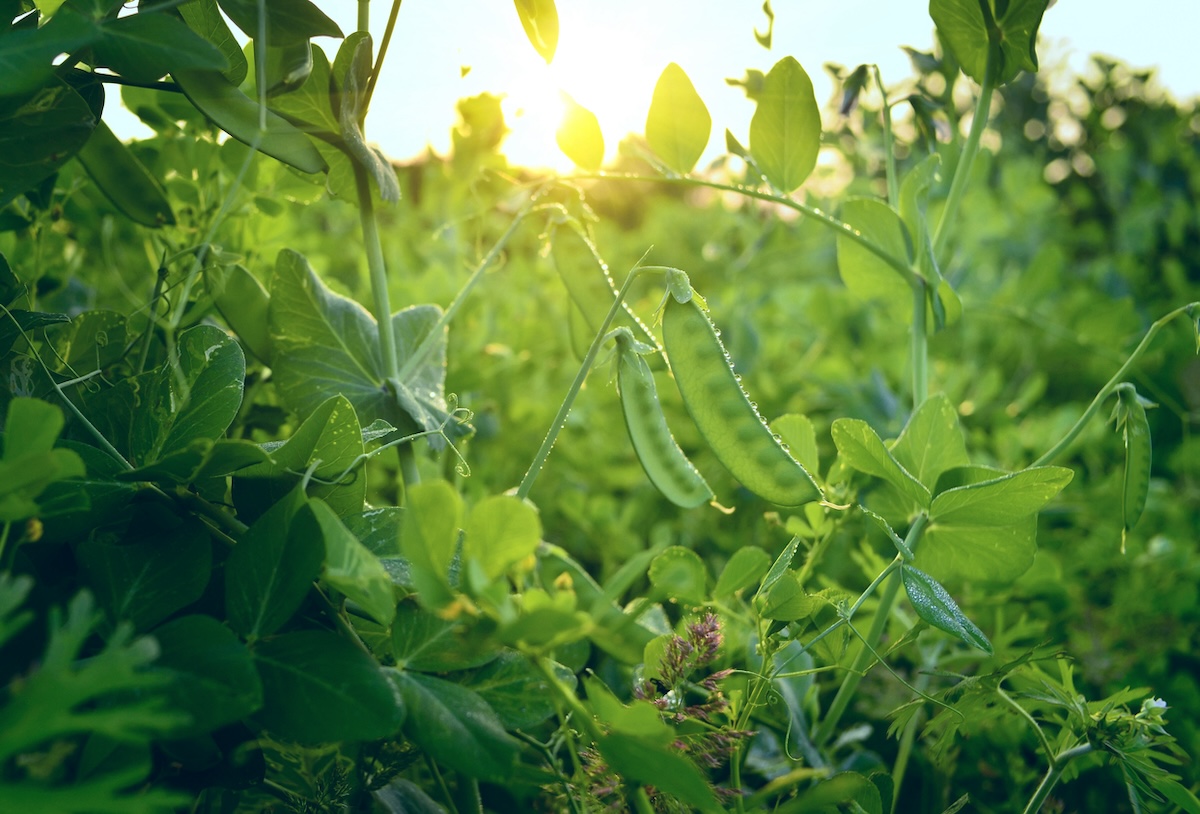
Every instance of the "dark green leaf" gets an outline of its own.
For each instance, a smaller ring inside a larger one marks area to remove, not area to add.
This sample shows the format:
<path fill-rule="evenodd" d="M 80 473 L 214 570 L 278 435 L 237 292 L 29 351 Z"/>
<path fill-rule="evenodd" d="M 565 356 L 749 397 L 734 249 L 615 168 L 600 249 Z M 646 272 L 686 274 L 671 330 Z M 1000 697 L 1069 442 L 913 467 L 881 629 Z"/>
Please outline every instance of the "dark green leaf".
<path fill-rule="evenodd" d="M 114 622 L 128 620 L 139 631 L 145 631 L 201 597 L 211 575 L 211 543 L 203 524 L 194 519 L 183 521 L 163 514 L 159 522 L 144 530 L 131 541 L 116 543 L 93 538 L 82 543 L 77 550 L 77 556 L 99 601 Z"/>
<path fill-rule="evenodd" d="M 995 81 L 997 85 L 1007 84 L 1023 70 L 1037 72 L 1038 64 L 1035 47 L 1037 32 L 1049 0 L 1012 0 L 993 4 L 976 0 L 930 0 L 929 11 L 942 40 L 960 64 L 963 72 L 978 83 L 983 83 L 989 51 L 994 50 L 997 60 Z M 999 11 L 993 18 L 993 8 Z"/>
<path fill-rule="evenodd" d="M 927 574 L 906 563 L 902 568 L 902 579 L 911 603 L 922 620 L 989 654 L 993 653 L 992 645 L 978 627 L 968 619 L 942 585 Z"/>
<path fill-rule="evenodd" d="M 392 628 L 392 651 L 398 668 L 441 673 L 478 667 L 494 659 L 500 651 L 460 622 L 444 619 L 407 601 L 398 608 L 395 622 Z"/>
<path fill-rule="evenodd" d="M 172 679 L 165 690 L 174 707 L 191 715 L 191 722 L 175 734 L 181 736 L 201 734 L 242 719 L 259 709 L 263 700 L 261 683 L 250 653 L 231 631 L 211 616 L 191 615 L 170 621 L 153 631 L 161 650 L 155 669 L 168 671 Z"/>
<path fill-rule="evenodd" d="M 378 804 L 383 806 L 389 814 L 446 814 L 446 810 L 425 793 L 421 788 L 411 781 L 398 777 L 391 780 L 387 786 L 372 792 Z"/>
<path fill-rule="evenodd" d="M 140 82 L 152 82 L 179 68 L 193 68 L 225 71 L 229 69 L 229 62 L 218 48 L 193 31 L 177 18 L 164 13 L 148 13 L 144 12 L 107 21 L 100 26 L 100 35 L 94 45 L 97 65 L 110 67 L 121 75 Z"/>
<path fill-rule="evenodd" d="M 404 724 L 404 733 L 439 763 L 471 777 L 502 781 L 509 777 L 520 747 L 519 742 L 506 733 L 500 719 L 479 694 L 465 687 L 434 677 L 410 672 L 392 671 L 391 675 L 404 701 L 408 716 Z"/>
<path fill-rule="evenodd" d="M 7 354 L 21 337 L 23 332 L 27 335 L 36 329 L 69 322 L 70 318 L 67 314 L 26 311 L 22 309 L 10 309 L 0 317 L 0 356 Z"/>
<path fill-rule="evenodd" d="M 555 714 L 554 692 L 544 677 L 525 655 L 506 649 L 497 658 L 464 678 L 463 685 L 479 694 L 495 712 L 506 729 L 527 729 L 543 722 Z M 573 689 L 576 683 L 576 676 L 563 665 L 554 663 L 553 668 L 559 683 Z"/>
<path fill-rule="evenodd" d="M 320 570 L 324 559 L 324 546 L 319 527 L 310 513 L 298 511 L 307 503 L 303 490 L 297 487 L 260 517 L 242 536 L 226 561 L 226 612 L 232 628 L 245 637 L 259 637 L 271 634 L 287 622 L 303 601 Z"/>
<path fill-rule="evenodd" d="M 29 94 L 50 81 L 53 74 L 53 60 L 62 53 L 74 53 L 94 40 L 98 32 L 91 22 L 68 7 L 56 14 L 45 25 L 4 32 L 3 46 L 0 50 L 0 76 L 6 77 L 0 97 L 19 97 Z M 5 200 L 6 185 L 0 184 L 0 201 Z M 4 99 L 0 104 L 0 110 L 4 110 L 12 99 Z M 0 150 L 0 156 L 12 157 L 6 148 Z M 0 133 L 7 129 L 6 125 L 0 128 Z"/>
<path fill-rule="evenodd" d="M 265 32 L 268 42 L 274 46 L 287 46 L 319 36 L 343 37 L 340 27 L 316 6 L 307 0 L 254 0 L 219 0 L 221 8 L 236 25 L 251 39 L 257 39 L 260 35 L 259 11 L 261 2 L 266 8 Z"/>
<path fill-rule="evenodd" d="M 237 439 L 195 439 L 184 448 L 164 456 L 153 464 L 118 474 L 117 479 L 130 482 L 154 482 L 175 485 L 191 484 L 206 478 L 223 477 L 252 466 L 269 464 L 271 459 L 261 446 L 248 441 Z"/>
<path fill-rule="evenodd" d="M 325 544 L 325 562 L 321 577 L 322 581 L 339 591 L 350 600 L 357 604 L 384 628 L 391 624 L 396 612 L 396 603 L 390 576 L 377 557 L 361 544 L 339 519 L 327 503 L 319 499 L 311 499 L 308 505 Z"/>
<path fill-rule="evenodd" d="M 84 146 L 96 125 L 98 117 L 80 94 L 63 82 L 55 82 L 39 90 L 30 98 L 0 97 L 0 208 L 58 170 Z M 20 76 L 4 69 L 0 57 L 0 74 L 9 77 Z M 5 40 L 4 54 L 9 47 L 11 36 Z"/>
<path fill-rule="evenodd" d="M 603 736 L 597 743 L 599 751 L 611 768 L 626 780 L 653 786 L 660 791 L 677 798 L 684 803 L 705 812 L 716 812 L 721 810 L 708 783 L 696 765 L 670 747 L 642 737 L 616 732 Z"/>
<path fill-rule="evenodd" d="M 750 128 L 750 151 L 757 167 L 771 184 L 787 195 L 798 188 L 814 169 L 820 145 L 821 122 L 811 80 L 797 61 L 789 56 L 779 61 L 766 76 Z"/>
<path fill-rule="evenodd" d="M 189 0 L 178 6 L 177 11 L 191 29 L 216 47 L 226 59 L 228 66 L 222 72 L 227 81 L 236 86 L 241 85 L 246 77 L 248 69 L 247 61 L 240 46 L 222 16 L 216 0 Z"/>
<path fill-rule="evenodd" d="M 263 707 L 252 719 L 274 735 L 305 745 L 336 742 L 376 740 L 394 735 L 405 721 L 405 706 L 381 667 L 360 647 L 332 633 L 320 630 L 305 630 L 263 640 L 254 650 L 254 658 L 263 686 Z"/>
<path fill-rule="evenodd" d="M 92 180 L 117 209 L 136 223 L 151 227 L 175 224 L 175 217 L 168 199 L 158 182 L 125 144 L 124 145 L 102 120 L 78 154 L 78 158 Z"/>

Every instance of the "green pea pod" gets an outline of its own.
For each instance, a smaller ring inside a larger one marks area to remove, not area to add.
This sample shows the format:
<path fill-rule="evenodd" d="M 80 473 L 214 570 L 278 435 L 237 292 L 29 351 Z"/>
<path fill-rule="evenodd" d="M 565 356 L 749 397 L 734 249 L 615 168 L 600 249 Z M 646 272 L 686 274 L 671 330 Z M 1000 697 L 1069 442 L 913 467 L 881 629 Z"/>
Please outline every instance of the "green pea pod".
<path fill-rule="evenodd" d="M 269 364 L 271 347 L 268 322 L 269 295 L 260 282 L 246 269 L 239 265 L 225 266 L 209 266 L 205 272 L 205 279 L 208 290 L 222 316 L 247 348 L 261 361 Z"/>
<path fill-rule="evenodd" d="M 669 364 L 685 404 L 697 427 L 717 458 L 746 488 L 771 502 L 784 506 L 796 506 L 822 498 L 821 492 L 811 476 L 774 435 L 741 386 L 714 325 L 700 303 L 701 298 L 689 290 L 687 302 L 681 302 L 675 291 L 665 299 L 662 320 L 662 333 Z"/>
<path fill-rule="evenodd" d="M 1124 545 L 1124 534 L 1135 526 L 1144 510 L 1149 490 L 1152 458 L 1152 442 L 1145 409 L 1133 386 L 1124 385 L 1118 389 L 1119 410 L 1123 427 L 1123 437 L 1126 453 L 1123 483 L 1123 549 Z"/>
<path fill-rule="evenodd" d="M 172 73 L 176 82 L 194 106 L 225 132 L 242 142 L 253 146 L 259 135 L 259 105 L 217 71 L 179 69 Z M 327 165 L 315 146 L 303 132 L 273 112 L 266 111 L 266 128 L 257 144 L 259 150 L 303 172 L 311 174 L 326 171 Z"/>
<path fill-rule="evenodd" d="M 629 329 L 621 328 L 615 335 L 617 346 L 617 383 L 627 430 L 639 460 L 652 483 L 671 502 L 684 508 L 693 508 L 713 499 L 713 492 L 672 436 L 660 404 L 653 375 L 646 361 L 636 348 L 633 336 Z"/>
<path fill-rule="evenodd" d="M 103 121 L 97 123 L 91 135 L 77 156 L 89 176 L 104 195 L 125 215 L 137 223 L 151 227 L 175 224 L 175 218 L 169 202 L 157 181 L 126 145 L 122 143 Z"/>

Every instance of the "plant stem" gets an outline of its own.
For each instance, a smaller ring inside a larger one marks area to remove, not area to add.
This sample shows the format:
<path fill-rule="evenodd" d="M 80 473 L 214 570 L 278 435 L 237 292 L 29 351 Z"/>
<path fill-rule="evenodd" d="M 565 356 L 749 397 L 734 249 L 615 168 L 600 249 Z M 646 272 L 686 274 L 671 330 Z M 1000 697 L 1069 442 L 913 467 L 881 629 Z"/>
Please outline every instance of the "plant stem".
<path fill-rule="evenodd" d="M 1094 747 L 1089 743 L 1085 743 L 1067 750 L 1052 758 L 1051 763 L 1041 782 L 1025 808 L 1023 814 L 1037 814 L 1041 809 L 1047 797 L 1057 783 L 1067 762 L 1076 757 L 1092 751 Z"/>
<path fill-rule="evenodd" d="M 5 548 L 11 532 L 12 525 L 12 521 L 5 521 L 2 530 L 0 530 L 0 574 L 8 571 L 10 567 L 5 558 Z"/>
<path fill-rule="evenodd" d="M 899 210 L 899 188 L 894 151 L 894 138 L 889 103 L 886 91 L 878 65 L 872 65 L 875 81 L 882 98 L 882 116 L 884 128 L 884 140 L 886 175 L 889 202 L 893 208 Z"/>
<path fill-rule="evenodd" d="M 934 234 L 933 244 L 935 260 L 942 255 L 950 231 L 949 226 L 954 220 L 969 178 L 972 165 L 977 154 L 982 133 L 986 127 L 995 86 L 996 73 L 998 69 L 999 45 L 994 43 L 989 48 L 983 79 L 972 122 L 971 129 L 958 161 L 947 198 Z"/>
<path fill-rule="evenodd" d="M 521 500 L 527 497 L 543 467 L 557 438 L 563 427 L 575 399 L 583 385 L 601 345 L 605 341 L 609 327 L 619 310 L 633 281 L 644 272 L 666 270 L 662 267 L 649 267 L 635 266 L 628 275 L 590 345 L 578 372 L 551 425 L 543 442 L 516 491 L 516 497 Z"/>
<path fill-rule="evenodd" d="M 913 410 L 918 409 L 928 396 L 929 382 L 928 349 L 926 299 L 927 284 L 923 279 L 916 278 L 912 281 L 913 303 L 913 320 L 910 339 L 910 361 L 911 367 Z"/>
<path fill-rule="evenodd" d="M 1069 445 L 1075 440 L 1103 403 L 1117 388 L 1132 367 L 1148 348 L 1152 340 L 1162 328 L 1181 314 L 1190 313 L 1200 308 L 1200 302 L 1193 302 L 1173 310 L 1154 322 L 1149 328 L 1141 341 L 1124 363 L 1100 390 L 1086 410 L 1060 441 L 1036 460 L 1031 466 L 1041 466 L 1051 462 L 1066 450 Z"/>
<path fill-rule="evenodd" d="M 393 34 L 402 2 L 402 0 L 393 0 L 389 16 L 367 87 L 363 99 L 361 107 L 364 117 L 369 107 L 370 102 L 380 74 L 381 68 Z M 359 22 L 361 27 L 363 21 L 361 16 Z M 370 0 L 363 0 L 364 4 Z"/>
<path fill-rule="evenodd" d="M 358 0 L 356 26 L 357 31 L 369 33 L 370 23 L 370 0 Z"/>
<path fill-rule="evenodd" d="M 155 284 L 149 309 L 148 321 L 135 373 L 141 374 L 144 370 L 147 362 L 155 326 L 157 309 L 168 274 L 164 257 L 164 261 L 160 266 L 157 272 Z"/>
<path fill-rule="evenodd" d="M 434 777 L 440 791 L 448 806 L 451 814 L 459 814 L 452 795 L 443 777 L 436 764 L 428 754 L 424 753 L 423 757 L 429 770 Z"/>
<path fill-rule="evenodd" d="M 886 577 L 886 582 L 863 649 L 846 675 L 840 688 L 813 738 L 815 744 L 820 746 L 828 742 L 847 708 L 872 658 L 872 651 L 881 640 L 898 593 L 901 582 L 900 567 L 901 561 L 898 556 L 873 583 L 867 590 L 873 591 L 879 584 L 882 578 Z M 927 515 L 922 513 L 915 519 L 906 536 L 905 543 L 910 550 L 914 549 L 928 521 Z M 866 591 L 852 609 L 856 611 L 865 599 Z"/>
<path fill-rule="evenodd" d="M 383 256 L 369 180 L 366 171 L 355 161 L 354 168 L 364 246 L 366 252 L 385 374 L 389 381 L 400 381 L 399 367 L 391 314 L 386 267 Z"/>

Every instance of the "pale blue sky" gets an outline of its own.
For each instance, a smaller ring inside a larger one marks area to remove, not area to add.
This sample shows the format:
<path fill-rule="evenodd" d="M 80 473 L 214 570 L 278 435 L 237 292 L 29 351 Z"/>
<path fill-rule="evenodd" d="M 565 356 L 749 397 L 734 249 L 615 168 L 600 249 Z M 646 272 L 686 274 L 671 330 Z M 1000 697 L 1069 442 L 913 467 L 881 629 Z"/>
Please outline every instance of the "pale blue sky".
<path fill-rule="evenodd" d="M 411 159 L 430 145 L 439 153 L 448 152 L 456 99 L 486 91 L 509 95 L 504 107 L 512 131 L 506 149 L 514 163 L 566 167 L 553 142 L 560 87 L 596 113 L 605 132 L 609 160 L 622 134 L 642 131 L 654 83 L 668 62 L 678 62 L 687 72 L 711 111 L 715 127 L 706 160 L 721 150 L 726 126 L 744 141 L 753 109 L 739 89 L 726 86 L 725 77 L 741 77 L 747 68 L 767 69 L 786 54 L 796 57 L 811 75 L 822 106 L 833 93 L 822 64 L 878 62 L 889 85 L 912 75 L 901 44 L 928 50 L 933 40 L 926 0 L 773 0 L 776 20 L 772 50 L 757 45 L 752 29 L 767 27 L 760 0 L 558 0 L 561 28 L 558 55 L 549 70 L 527 43 L 511 0 L 405 0 L 367 125 L 367 136 L 397 160 Z M 1065 62 L 1076 71 L 1086 70 L 1089 55 L 1097 52 L 1120 58 L 1137 67 L 1157 66 L 1160 82 L 1180 100 L 1200 96 L 1200 63 L 1194 39 L 1200 30 L 1200 0 L 1140 0 L 1135 14 L 1128 0 L 1061 0 L 1045 14 L 1039 51 L 1044 66 Z M 317 1 L 348 32 L 355 26 L 356 0 Z M 391 2 L 373 0 L 373 30 L 381 35 Z M 332 58 L 337 41 L 318 40 Z"/>

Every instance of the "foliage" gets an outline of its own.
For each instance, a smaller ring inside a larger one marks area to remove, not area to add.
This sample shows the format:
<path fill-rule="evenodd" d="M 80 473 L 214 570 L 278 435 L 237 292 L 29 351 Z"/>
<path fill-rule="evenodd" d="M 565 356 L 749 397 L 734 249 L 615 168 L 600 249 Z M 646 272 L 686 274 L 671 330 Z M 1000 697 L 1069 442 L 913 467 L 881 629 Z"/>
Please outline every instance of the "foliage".
<path fill-rule="evenodd" d="M 790 55 L 740 81 L 756 110 L 747 134 L 726 133 L 727 156 L 695 171 L 712 135 L 709 111 L 681 67 L 669 64 L 656 84 L 643 140 L 630 140 L 608 173 L 597 118 L 572 101 L 557 140 L 582 173 L 558 179 L 507 166 L 499 150 L 506 129 L 494 96 L 463 101 L 453 157 L 396 168 L 362 131 L 391 31 L 343 33 L 314 3 L 192 0 L 119 14 L 119 2 L 10 3 L 0 62 L 9 78 L 0 97 L 0 361 L 6 372 L 0 490 L 0 800 L 23 811 L 919 811 L 1200 810 L 1188 755 L 1197 753 L 1195 471 L 1196 345 L 1177 325 L 1196 318 L 1197 114 L 1153 95 L 1144 77 L 1110 63 L 1064 98 L 1040 83 L 1035 43 L 1045 2 L 938 0 L 929 7 L 945 50 L 913 54 L 914 80 L 888 87 L 872 65 L 845 73 L 835 113 L 821 114 L 806 70 Z M 551 0 L 517 0 L 514 9 L 535 51 L 552 60 L 560 23 Z M 155 136 L 125 145 L 103 123 L 107 92 L 114 87 Z M 610 357 L 617 395 L 593 369 Z M 332 60 L 312 38 L 341 38 Z M 1093 419 L 1112 404 L 1117 433 Z"/>

